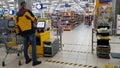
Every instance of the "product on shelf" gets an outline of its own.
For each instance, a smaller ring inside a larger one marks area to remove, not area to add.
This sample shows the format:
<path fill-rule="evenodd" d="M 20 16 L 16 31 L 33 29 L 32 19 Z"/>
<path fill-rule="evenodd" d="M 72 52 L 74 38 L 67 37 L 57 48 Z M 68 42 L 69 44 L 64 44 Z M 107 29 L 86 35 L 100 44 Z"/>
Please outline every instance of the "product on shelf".
<path fill-rule="evenodd" d="M 63 17 L 62 18 L 61 24 L 63 28 L 65 31 L 69 31 L 78 26 L 83 20 L 83 15 L 82 14 L 80 15 L 73 11 L 69 10 L 70 11 L 59 11 L 56 13 L 51 15 L 52 19 L 52 25 L 56 25 L 57 21 L 59 17 Z"/>
<path fill-rule="evenodd" d="M 106 4 L 98 8 L 97 21 L 98 26 L 110 26 L 111 28 L 111 22 L 110 24 L 109 19 L 111 19 L 112 15 L 112 9 L 111 11 L 112 6 L 108 4 Z"/>

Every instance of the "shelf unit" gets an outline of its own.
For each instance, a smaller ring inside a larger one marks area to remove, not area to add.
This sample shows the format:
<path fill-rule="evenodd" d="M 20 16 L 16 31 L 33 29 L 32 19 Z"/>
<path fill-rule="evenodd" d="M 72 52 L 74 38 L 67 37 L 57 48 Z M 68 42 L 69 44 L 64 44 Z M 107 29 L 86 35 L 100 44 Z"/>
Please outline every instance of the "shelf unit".
<path fill-rule="evenodd" d="M 63 15 L 63 20 L 62 21 L 64 30 L 71 30 L 79 25 L 83 20 L 82 17 L 83 19 L 83 15 L 79 15 L 76 13 L 72 11 L 67 11 L 69 12 L 64 12 Z"/>
<path fill-rule="evenodd" d="M 51 23 L 52 27 L 57 28 L 58 15 L 57 13 L 53 13 L 55 14 L 51 14 L 51 20 L 52 22 Z"/>
<path fill-rule="evenodd" d="M 78 24 L 79 26 L 82 21 L 83 23 L 83 15 L 82 14 L 80 15 L 73 11 L 59 11 L 59 12 L 51 15 L 52 21 L 52 25 L 55 26 L 56 26 L 57 22 L 57 19 L 60 17 L 62 17 L 62 22 L 61 23 L 62 27 L 65 31 L 69 31 L 78 26 Z"/>
<path fill-rule="evenodd" d="M 110 27 L 111 26 L 98 26 L 97 35 L 97 45 L 96 52 L 98 57 L 103 58 L 110 59 L 110 56 L 109 56 L 111 48 L 109 42 L 110 38 L 109 34 L 110 35 L 109 33 L 110 29 L 109 31 Z"/>
<path fill-rule="evenodd" d="M 64 30 L 68 31 L 72 29 L 71 22 L 70 20 L 72 19 L 72 13 L 68 12 L 63 12 L 63 13 L 62 17 L 63 15 L 62 25 Z"/>

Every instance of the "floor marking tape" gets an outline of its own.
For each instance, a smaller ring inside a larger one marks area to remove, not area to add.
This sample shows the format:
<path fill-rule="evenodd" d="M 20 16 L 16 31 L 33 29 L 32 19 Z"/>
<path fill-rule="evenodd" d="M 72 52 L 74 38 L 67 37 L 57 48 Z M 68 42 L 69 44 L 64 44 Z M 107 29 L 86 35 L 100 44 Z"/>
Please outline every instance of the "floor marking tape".
<path fill-rule="evenodd" d="M 83 67 L 87 67 L 89 65 L 83 65 Z"/>
<path fill-rule="evenodd" d="M 68 62 L 63 63 L 66 64 L 68 64 Z"/>
<path fill-rule="evenodd" d="M 77 66 L 79 64 L 74 64 L 74 66 Z"/>
<path fill-rule="evenodd" d="M 87 65 L 74 63 L 66 62 L 54 60 L 46 60 L 46 62 L 54 63 L 59 64 L 69 65 L 82 67 L 91 68 L 97 68 L 97 66 Z"/>

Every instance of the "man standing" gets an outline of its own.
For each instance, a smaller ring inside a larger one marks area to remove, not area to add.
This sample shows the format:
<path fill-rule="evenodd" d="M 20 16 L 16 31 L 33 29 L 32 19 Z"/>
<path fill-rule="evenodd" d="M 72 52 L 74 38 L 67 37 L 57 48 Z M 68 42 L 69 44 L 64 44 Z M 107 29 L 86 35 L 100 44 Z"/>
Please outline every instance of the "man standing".
<path fill-rule="evenodd" d="M 26 61 L 26 65 L 27 64 L 31 62 L 31 60 L 33 60 L 33 65 L 32 63 L 33 66 L 37 65 L 41 63 L 41 61 L 37 61 L 36 52 L 36 43 L 35 28 L 34 26 L 36 19 L 33 14 L 30 10 L 26 8 L 26 3 L 24 0 L 22 3 L 21 1 L 21 5 L 20 3 L 21 7 L 17 13 L 16 15 L 17 23 L 20 25 L 18 25 L 20 29 L 21 33 L 20 31 L 20 35 L 22 35 L 24 39 L 24 56 Z M 32 59 L 31 59 L 28 54 L 28 50 L 29 44 L 28 43 L 30 40 L 32 47 Z"/>

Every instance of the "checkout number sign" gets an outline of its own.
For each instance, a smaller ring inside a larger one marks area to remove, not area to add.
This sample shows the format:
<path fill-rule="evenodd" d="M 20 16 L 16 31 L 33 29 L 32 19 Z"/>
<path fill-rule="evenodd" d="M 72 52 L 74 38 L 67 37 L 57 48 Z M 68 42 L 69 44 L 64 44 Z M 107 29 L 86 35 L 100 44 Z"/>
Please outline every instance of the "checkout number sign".
<path fill-rule="evenodd" d="M 43 4 L 36 4 L 36 7 L 38 10 L 43 9 Z"/>
<path fill-rule="evenodd" d="M 117 15 L 117 30 L 118 28 L 117 33 L 118 34 L 120 34 L 120 15 Z"/>

